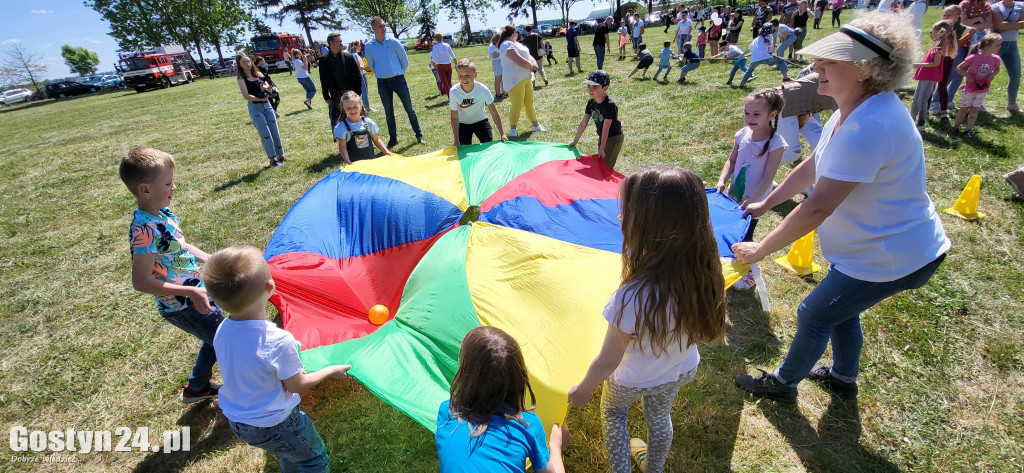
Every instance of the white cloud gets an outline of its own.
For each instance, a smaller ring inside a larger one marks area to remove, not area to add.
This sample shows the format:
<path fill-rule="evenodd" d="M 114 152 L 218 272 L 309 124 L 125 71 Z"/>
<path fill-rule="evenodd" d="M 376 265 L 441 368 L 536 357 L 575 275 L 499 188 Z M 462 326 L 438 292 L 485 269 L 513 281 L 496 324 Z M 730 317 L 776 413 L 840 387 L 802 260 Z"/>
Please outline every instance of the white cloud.
<path fill-rule="evenodd" d="M 15 38 L 11 38 L 13 39 L 8 39 L 1 42 L 0 43 L 5 45 L 8 44 L 13 44 L 20 43 L 22 39 Z"/>
<path fill-rule="evenodd" d="M 30 13 L 35 14 L 52 14 L 53 12 L 53 10 L 37 10 L 33 9 Z"/>

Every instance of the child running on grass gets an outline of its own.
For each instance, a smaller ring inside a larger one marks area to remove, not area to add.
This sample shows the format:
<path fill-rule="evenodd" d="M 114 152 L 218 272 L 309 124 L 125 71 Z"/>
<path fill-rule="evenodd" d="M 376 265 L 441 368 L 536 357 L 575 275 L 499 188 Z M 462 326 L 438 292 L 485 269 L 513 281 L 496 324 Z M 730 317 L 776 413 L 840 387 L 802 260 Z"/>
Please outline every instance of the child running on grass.
<path fill-rule="evenodd" d="M 269 267 L 258 249 L 250 246 L 237 246 L 220 250 L 211 256 L 203 271 L 210 292 L 230 315 L 217 330 L 214 343 L 224 381 L 219 403 L 232 431 L 244 442 L 277 455 L 282 472 L 328 472 L 328 456 L 325 445 L 308 416 L 299 409 L 300 397 L 298 393 L 314 386 L 327 378 L 345 379 L 350 365 L 336 365 L 327 367 L 310 374 L 305 371 L 299 357 L 296 340 L 292 335 L 266 319 L 266 302 L 276 289 Z"/>
<path fill-rule="evenodd" d="M 475 80 L 477 76 L 476 64 L 470 58 L 463 58 L 457 61 L 456 70 L 458 85 L 451 89 L 449 97 L 450 116 L 455 148 L 471 144 L 474 134 L 481 144 L 493 141 L 491 126 L 486 116 L 486 109 L 490 111 L 491 115 L 495 122 L 500 136 L 503 142 L 507 140 L 499 113 L 494 103 L 494 98 L 485 85 Z"/>
<path fill-rule="evenodd" d="M 723 337 L 725 322 L 724 283 L 718 251 L 711 225 L 706 194 L 701 178 L 693 171 L 677 167 L 655 166 L 632 173 L 620 185 L 622 236 L 622 282 L 602 312 L 608 326 L 602 347 L 583 379 L 569 390 L 568 399 L 573 406 L 582 407 L 590 401 L 596 388 L 604 382 L 600 409 L 605 447 L 612 472 L 629 472 L 631 455 L 642 473 L 663 473 L 672 443 L 673 435 L 671 408 L 680 388 L 694 379 L 700 358 L 696 344 L 718 341 Z M 642 396 L 648 438 L 646 442 L 629 436 L 627 416 L 630 406 Z"/>
<path fill-rule="evenodd" d="M 339 96 L 336 106 L 347 115 L 335 126 L 334 133 L 338 140 L 339 153 L 347 165 L 355 161 L 375 158 L 373 148 L 374 144 L 386 155 L 392 154 L 379 137 L 379 126 L 367 116 L 359 95 L 353 91 L 346 91 Z"/>
<path fill-rule="evenodd" d="M 584 116 L 578 127 L 576 136 L 569 146 L 576 146 L 585 130 L 587 124 L 592 117 L 594 120 L 599 140 L 598 154 L 613 170 L 624 139 L 618 115 L 617 105 L 607 93 L 610 83 L 610 76 L 606 71 L 598 70 L 590 73 L 587 79 L 582 83 L 587 85 L 590 98 L 587 103 Z"/>
<path fill-rule="evenodd" d="M 933 25 L 930 35 L 933 41 L 933 45 L 928 51 L 922 62 L 914 64 L 917 68 L 913 78 L 918 81 L 911 108 L 911 117 L 915 119 L 919 131 L 923 131 L 929 115 L 929 103 L 933 93 L 943 75 L 942 66 L 943 59 L 956 53 L 955 35 L 952 23 L 945 20 L 940 20 Z"/>
<path fill-rule="evenodd" d="M 680 78 L 676 81 L 679 83 L 685 83 L 688 72 L 692 71 L 699 67 L 701 60 L 699 56 L 694 52 L 690 43 L 685 43 L 683 46 L 683 50 L 680 74 Z"/>
<path fill-rule="evenodd" d="M 441 472 L 525 472 L 525 461 L 529 459 L 536 473 L 563 473 L 562 448 L 571 442 L 569 430 L 553 423 L 549 440 L 546 446 L 544 427 L 534 411 L 536 404 L 522 352 L 516 340 L 500 329 L 488 326 L 473 328 L 465 337 L 460 345 L 458 369 L 451 383 L 450 399 L 441 403 L 438 412 L 435 440 Z M 525 397 L 528 392 L 530 396 L 530 407 L 526 406 Z"/>
<path fill-rule="evenodd" d="M 980 109 L 993 79 L 1000 70 L 1000 57 L 996 54 L 1002 45 L 1002 36 L 997 33 L 989 33 L 983 37 L 981 41 L 971 49 L 971 53 L 961 64 L 956 67 L 956 71 L 966 79 L 961 88 L 963 92 L 960 106 L 957 112 L 954 125 L 950 130 L 950 134 L 955 135 L 959 134 L 961 125 L 967 116 L 967 123 L 964 136 L 971 138 L 975 136 L 973 130 Z"/>
<path fill-rule="evenodd" d="M 121 179 L 135 198 L 138 206 L 134 213 L 129 232 L 130 252 L 132 260 L 131 276 L 134 290 L 155 295 L 157 309 L 164 320 L 202 341 L 189 378 L 180 395 L 181 402 L 188 404 L 218 396 L 219 385 L 211 381 L 213 365 L 217 362 L 213 344 L 215 334 L 223 319 L 222 310 L 209 299 L 198 264 L 207 261 L 209 255 L 186 241 L 181 230 L 180 220 L 169 208 L 176 186 L 174 182 L 175 160 L 171 154 L 152 148 L 132 148 L 123 156 L 118 173 Z"/>
<path fill-rule="evenodd" d="M 723 168 L 716 186 L 718 192 L 726 192 L 726 184 L 731 182 L 727 192 L 743 209 L 749 204 L 762 201 L 770 194 L 774 177 L 782 160 L 787 144 L 781 135 L 777 133 L 779 117 L 784 105 L 783 95 L 776 89 L 766 89 L 749 94 L 746 99 L 744 109 L 744 120 L 746 125 L 735 134 L 733 150 Z M 753 287 L 753 275 L 749 273 L 733 286 L 741 290 Z M 752 241 L 754 230 L 757 224 L 757 219 L 752 219 L 746 236 L 743 241 Z"/>
<path fill-rule="evenodd" d="M 658 75 L 663 71 L 665 72 L 664 79 L 664 83 L 668 81 L 667 77 L 671 69 L 671 60 L 677 57 L 672 53 L 671 45 L 672 45 L 671 41 L 664 41 L 663 46 L 664 46 L 660 53 L 659 60 L 659 65 L 657 70 L 653 77 L 653 80 L 658 81 Z"/>

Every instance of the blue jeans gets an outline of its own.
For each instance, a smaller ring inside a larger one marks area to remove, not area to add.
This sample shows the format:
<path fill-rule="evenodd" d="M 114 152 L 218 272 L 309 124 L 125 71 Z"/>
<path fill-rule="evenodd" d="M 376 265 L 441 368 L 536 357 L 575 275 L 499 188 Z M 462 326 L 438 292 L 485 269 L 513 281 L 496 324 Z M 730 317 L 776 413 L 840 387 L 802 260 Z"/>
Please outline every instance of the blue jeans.
<path fill-rule="evenodd" d="M 690 71 L 694 70 L 700 66 L 700 62 L 688 62 L 681 66 L 681 74 L 685 74 L 689 72 Z"/>
<path fill-rule="evenodd" d="M 727 83 L 731 84 L 737 71 L 741 70 L 745 73 L 749 70 L 746 66 L 746 58 L 741 58 L 733 61 L 733 66 Z"/>
<path fill-rule="evenodd" d="M 248 101 L 248 110 L 253 124 L 260 135 L 261 143 L 266 154 L 269 159 L 273 159 L 278 156 L 283 155 L 283 150 L 276 120 L 275 112 L 269 102 L 258 102 Z"/>
<path fill-rule="evenodd" d="M 175 312 L 162 314 L 164 320 L 178 328 L 198 338 L 202 343 L 195 360 L 192 372 L 188 380 L 187 386 L 191 391 L 198 392 L 206 389 L 212 376 L 212 369 L 217 360 L 213 345 L 213 337 L 224 318 L 220 307 L 213 306 L 214 311 L 207 314 L 200 314 L 194 307 L 190 307 Z"/>
<path fill-rule="evenodd" d="M 757 66 L 764 64 L 777 67 L 784 75 L 788 72 L 788 67 L 785 61 L 777 57 L 773 56 L 770 58 L 758 61 L 751 62 L 744 74 L 741 80 L 741 86 L 749 80 Z"/>
<path fill-rule="evenodd" d="M 831 267 L 825 279 L 803 300 L 798 309 L 798 327 L 785 360 L 775 373 L 780 382 L 789 386 L 795 386 L 805 378 L 824 352 L 831 339 L 833 358 L 831 373 L 842 381 L 855 382 L 859 369 L 859 361 L 863 340 L 860 313 L 872 307 L 884 299 L 903 291 L 922 287 L 932 276 L 944 259 L 943 255 L 907 276 L 894 281 L 878 283 L 864 281 L 852 278 Z"/>
<path fill-rule="evenodd" d="M 1009 82 L 1007 87 L 1008 99 L 1008 104 L 1017 104 L 1017 96 L 1020 84 L 1021 74 L 1021 60 L 1017 41 L 1003 41 L 999 51 L 999 55 L 1002 60 L 1009 77 Z"/>
<path fill-rule="evenodd" d="M 403 74 L 392 78 L 384 79 L 378 78 L 377 81 L 378 90 L 386 116 L 386 122 L 388 127 L 389 141 L 393 142 L 397 141 L 396 122 L 394 111 L 394 94 L 397 94 L 402 103 L 416 137 L 421 138 L 422 134 L 406 80 Z"/>
<path fill-rule="evenodd" d="M 257 427 L 246 424 L 229 421 L 230 428 L 240 439 L 250 445 L 267 451 L 277 455 L 282 473 L 303 472 L 329 472 L 328 457 L 325 445 L 308 416 L 296 406 L 285 420 L 273 427 Z"/>
<path fill-rule="evenodd" d="M 668 74 L 671 70 L 671 66 L 669 65 L 659 65 L 659 66 L 656 72 L 653 77 L 653 80 L 657 80 L 659 74 L 661 74 L 664 70 L 665 74 L 665 80 L 668 80 Z"/>
<path fill-rule="evenodd" d="M 796 42 L 798 38 L 796 34 L 791 34 L 777 46 L 776 56 L 780 58 L 786 58 L 786 50 Z"/>
<path fill-rule="evenodd" d="M 313 81 L 310 77 L 305 77 L 303 78 L 298 78 L 297 80 L 306 92 L 306 100 L 309 101 L 315 96 L 316 92 L 316 88 Z"/>
<path fill-rule="evenodd" d="M 596 45 L 593 46 L 596 58 L 597 65 L 597 69 L 601 70 L 603 69 L 605 54 L 606 53 L 605 46 L 601 45 L 601 46 Z"/>
<path fill-rule="evenodd" d="M 364 107 L 368 113 L 370 109 L 370 105 L 368 93 L 368 87 L 367 78 L 366 74 L 361 74 L 362 88 L 361 96 L 363 103 Z"/>

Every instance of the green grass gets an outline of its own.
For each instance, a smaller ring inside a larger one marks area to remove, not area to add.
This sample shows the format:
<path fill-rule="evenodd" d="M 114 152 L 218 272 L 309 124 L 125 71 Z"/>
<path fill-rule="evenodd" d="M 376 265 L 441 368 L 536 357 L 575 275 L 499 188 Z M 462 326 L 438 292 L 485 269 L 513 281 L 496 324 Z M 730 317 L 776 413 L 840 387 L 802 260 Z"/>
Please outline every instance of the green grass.
<path fill-rule="evenodd" d="M 155 315 L 151 297 L 131 290 L 126 232 L 134 202 L 116 176 L 119 157 L 129 145 L 150 145 L 173 153 L 178 161 L 174 207 L 191 242 L 208 251 L 239 243 L 263 247 L 293 201 L 341 162 L 329 133 L 324 103 L 317 97 L 314 111 L 306 111 L 295 78 L 275 74 L 283 94 L 280 125 L 289 164 L 269 170 L 234 79 L 221 79 L 144 93 L 122 92 L 14 106 L 0 112 L 0 345 L 6 349 L 0 365 L 0 426 L 24 425 L 32 429 L 110 429 L 123 425 L 161 430 L 191 425 L 194 450 L 178 454 L 99 453 L 79 456 L 77 464 L 51 466 L 57 471 L 277 471 L 276 460 L 236 441 L 214 403 L 183 407 L 176 400 L 194 356 L 196 342 Z M 771 263 L 763 263 L 774 311 L 763 315 L 754 294 L 730 292 L 727 341 L 702 348 L 703 360 L 696 381 L 681 390 L 674 412 L 676 434 L 668 471 L 1022 471 L 1024 460 L 1024 341 L 1024 205 L 999 176 L 1022 163 L 1024 116 L 1005 113 L 1005 75 L 1001 73 L 986 103 L 992 112 L 980 118 L 978 139 L 947 139 L 943 122 L 933 122 L 925 134 L 929 192 L 939 209 L 951 206 L 972 173 L 983 175 L 980 209 L 990 216 L 978 224 L 942 217 L 954 246 L 945 264 L 924 289 L 897 295 L 864 314 L 865 345 L 859 402 L 841 402 L 810 383 L 802 384 L 799 404 L 791 407 L 747 400 L 732 383 L 733 375 L 779 364 L 795 331 L 797 306 L 823 274 L 803 281 Z M 619 104 L 626 140 L 618 168 L 624 173 L 656 162 L 690 166 L 711 182 L 717 177 L 741 121 L 743 91 L 722 86 L 729 69 L 723 63 L 708 63 L 691 73 L 687 85 L 622 80 L 635 63 L 610 56 L 606 66 L 615 79 L 609 92 Z M 334 471 L 437 471 L 432 434 L 352 382 L 329 381 L 303 395 L 303 404 L 330 448 Z M 399 152 L 413 156 L 451 144 L 445 101 L 437 95 L 424 53 L 413 53 L 408 77 L 428 146 L 417 145 L 403 112 L 399 111 Z M 573 136 L 587 97 L 579 75 L 568 76 L 563 60 L 548 69 L 551 85 L 537 90 L 538 115 L 550 132 L 527 139 L 568 142 Z M 606 470 L 596 401 L 569 416 L 575 438 L 565 457 L 571 472 Z M 492 83 L 483 45 L 457 49 L 457 55 L 477 58 L 482 83 Z M 779 73 L 761 67 L 756 87 L 779 85 Z M 768 213 L 759 227 L 760 237 L 778 224 L 785 211 Z M 586 154 L 597 151 L 592 125 L 580 146 Z M 0 471 L 29 471 L 39 466 L 13 464 L 0 459 Z M 666 35 L 651 27 L 647 42 L 658 47 Z M 629 428 L 642 437 L 643 424 L 637 408 Z M 835 30 L 811 30 L 808 41 Z M 373 81 L 370 102 L 381 108 Z M 584 68 L 594 68 L 593 57 L 584 55 Z M 384 126 L 382 112 L 371 116 Z M 498 105 L 507 117 L 508 101 Z"/>

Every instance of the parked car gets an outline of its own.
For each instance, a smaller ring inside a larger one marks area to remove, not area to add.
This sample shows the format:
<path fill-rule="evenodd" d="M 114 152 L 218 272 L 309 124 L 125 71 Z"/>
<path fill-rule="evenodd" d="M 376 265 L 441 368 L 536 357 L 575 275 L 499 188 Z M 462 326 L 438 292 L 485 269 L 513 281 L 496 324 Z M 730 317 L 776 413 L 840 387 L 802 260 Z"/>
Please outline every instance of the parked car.
<path fill-rule="evenodd" d="M 409 43 L 407 40 L 401 39 L 400 38 L 399 42 L 403 47 L 405 49 L 409 49 Z"/>
<path fill-rule="evenodd" d="M 489 30 L 481 30 L 483 31 L 472 32 L 470 35 L 470 43 L 488 43 L 493 35 L 493 31 Z"/>
<path fill-rule="evenodd" d="M 429 38 L 422 38 L 415 43 L 414 49 L 418 51 L 431 50 L 434 44 L 433 39 Z"/>
<path fill-rule="evenodd" d="M 110 88 L 126 88 L 124 81 L 120 76 L 116 75 L 103 75 L 99 84 L 101 87 L 109 89 Z"/>
<path fill-rule="evenodd" d="M 225 59 L 222 64 L 221 61 L 217 59 L 211 61 L 214 68 L 214 73 L 217 75 L 225 74 L 223 75 L 234 75 L 236 67 L 234 59 Z"/>
<path fill-rule="evenodd" d="M 57 99 L 65 98 L 70 96 L 81 95 L 95 92 L 101 89 L 99 85 L 85 84 L 75 81 L 60 81 L 48 84 L 45 88 L 47 97 Z"/>
<path fill-rule="evenodd" d="M 543 36 L 553 36 L 554 34 L 554 28 L 550 25 L 541 25 L 539 29 L 539 33 Z"/>
<path fill-rule="evenodd" d="M 452 47 L 456 46 L 460 43 L 459 42 L 453 35 L 449 34 L 444 34 L 443 37 L 442 41 Z"/>
<path fill-rule="evenodd" d="M 578 29 L 581 34 L 591 34 L 595 32 L 597 27 L 598 23 L 596 19 L 587 19 L 582 21 L 578 25 Z"/>
<path fill-rule="evenodd" d="M 0 104 L 6 106 L 25 101 L 31 100 L 32 92 L 28 89 L 21 88 L 19 89 L 11 89 L 0 94 Z"/>

